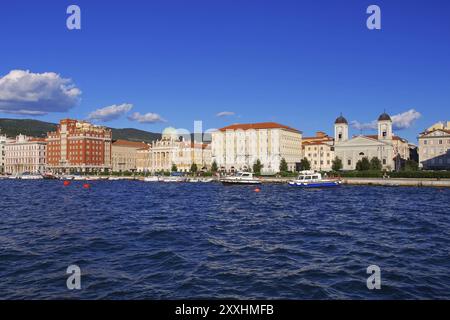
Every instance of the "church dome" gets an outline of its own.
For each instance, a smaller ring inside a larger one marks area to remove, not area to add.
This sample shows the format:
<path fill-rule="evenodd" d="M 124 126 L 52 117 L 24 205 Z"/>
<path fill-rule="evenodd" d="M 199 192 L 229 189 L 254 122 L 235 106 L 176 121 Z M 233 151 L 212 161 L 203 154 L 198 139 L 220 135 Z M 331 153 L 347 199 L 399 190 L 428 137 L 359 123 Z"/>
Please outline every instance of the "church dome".
<path fill-rule="evenodd" d="M 162 133 L 162 137 L 169 138 L 173 138 L 177 136 L 177 130 L 175 128 L 171 127 L 168 127 L 164 129 Z"/>
<path fill-rule="evenodd" d="M 378 121 L 392 121 L 390 116 L 386 113 L 385 112 L 379 116 Z"/>
<path fill-rule="evenodd" d="M 335 120 L 335 124 L 348 124 L 347 120 L 341 115 Z"/>

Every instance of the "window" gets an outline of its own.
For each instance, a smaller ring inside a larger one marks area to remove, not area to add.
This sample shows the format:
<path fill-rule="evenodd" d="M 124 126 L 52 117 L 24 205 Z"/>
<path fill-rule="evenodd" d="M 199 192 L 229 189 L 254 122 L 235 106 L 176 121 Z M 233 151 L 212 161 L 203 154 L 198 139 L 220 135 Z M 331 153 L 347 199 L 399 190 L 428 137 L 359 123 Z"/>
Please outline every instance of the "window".
<path fill-rule="evenodd" d="M 427 145 L 429 143 L 427 142 L 429 141 L 425 140 L 423 141 L 424 145 Z"/>
<path fill-rule="evenodd" d="M 338 139 L 341 140 L 342 140 L 342 133 L 339 133 L 338 135 Z"/>
<path fill-rule="evenodd" d="M 385 137 L 387 136 L 387 132 L 385 131 L 383 131 L 382 136 Z"/>
<path fill-rule="evenodd" d="M 348 163 L 349 167 L 350 166 L 352 162 L 349 158 Z"/>
<path fill-rule="evenodd" d="M 387 162 L 386 159 L 383 159 L 383 165 L 386 165 Z"/>

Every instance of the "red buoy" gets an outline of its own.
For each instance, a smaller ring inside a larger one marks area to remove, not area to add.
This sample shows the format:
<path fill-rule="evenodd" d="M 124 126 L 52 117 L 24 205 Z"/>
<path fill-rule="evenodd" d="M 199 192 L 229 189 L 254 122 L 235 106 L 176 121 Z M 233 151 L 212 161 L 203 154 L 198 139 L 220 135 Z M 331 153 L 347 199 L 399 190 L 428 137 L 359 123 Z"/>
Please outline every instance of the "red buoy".
<path fill-rule="evenodd" d="M 90 184 L 86 183 L 84 184 L 83 185 L 84 190 L 85 189 L 89 189 L 91 187 Z"/>
<path fill-rule="evenodd" d="M 259 193 L 261 190 L 262 189 L 256 188 L 255 187 L 254 192 Z"/>
<path fill-rule="evenodd" d="M 70 181 L 65 180 L 64 183 L 63 181 L 64 186 L 69 186 L 70 185 Z"/>

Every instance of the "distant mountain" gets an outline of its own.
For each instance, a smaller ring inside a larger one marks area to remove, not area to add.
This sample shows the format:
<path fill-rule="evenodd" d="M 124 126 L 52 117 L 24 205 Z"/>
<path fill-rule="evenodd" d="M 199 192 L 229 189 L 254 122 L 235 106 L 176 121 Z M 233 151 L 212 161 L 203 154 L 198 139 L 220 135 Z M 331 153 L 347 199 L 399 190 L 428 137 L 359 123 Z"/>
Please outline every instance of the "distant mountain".
<path fill-rule="evenodd" d="M 149 132 L 132 128 L 128 128 L 120 129 L 111 128 L 113 137 L 114 140 L 121 139 L 132 141 L 142 142 L 146 142 L 149 143 L 155 140 L 160 139 L 161 139 L 161 135 L 162 134 L 158 133 Z"/>
<path fill-rule="evenodd" d="M 57 125 L 53 123 L 45 122 L 37 120 L 25 119 L 0 119 L 0 134 L 5 134 L 10 137 L 14 137 L 20 134 L 36 137 L 45 137 L 47 132 L 56 130 Z"/>
<path fill-rule="evenodd" d="M 57 124 L 37 120 L 25 119 L 0 119 L 0 134 L 5 134 L 10 137 L 14 137 L 20 134 L 37 137 L 45 137 L 48 131 L 56 131 Z M 154 140 L 161 138 L 161 134 L 130 128 L 119 129 L 111 128 L 113 137 L 114 140 L 119 139 L 142 142 L 142 141 L 148 143 Z"/>

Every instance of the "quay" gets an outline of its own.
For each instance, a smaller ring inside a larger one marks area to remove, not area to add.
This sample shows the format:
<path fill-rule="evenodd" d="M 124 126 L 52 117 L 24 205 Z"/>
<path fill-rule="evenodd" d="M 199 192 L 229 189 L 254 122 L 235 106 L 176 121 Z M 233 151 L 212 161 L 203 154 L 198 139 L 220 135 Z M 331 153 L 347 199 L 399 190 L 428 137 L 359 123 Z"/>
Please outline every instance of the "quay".
<path fill-rule="evenodd" d="M 399 186 L 422 187 L 436 187 L 440 188 L 445 187 L 450 187 L 450 179 L 441 179 L 399 178 L 341 178 L 343 184 L 350 185 L 364 185 L 387 186 Z M 291 177 L 264 177 L 260 179 L 264 183 L 270 184 L 277 183 L 282 184 L 287 183 L 294 178 Z"/>
<path fill-rule="evenodd" d="M 353 185 L 365 185 L 388 186 L 399 186 L 422 187 L 450 187 L 450 179 L 431 179 L 409 178 L 343 178 L 342 180 L 344 184 Z"/>

